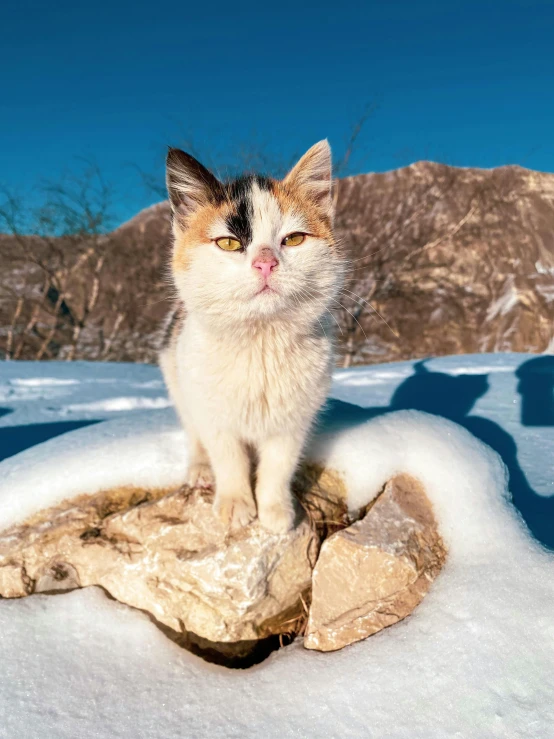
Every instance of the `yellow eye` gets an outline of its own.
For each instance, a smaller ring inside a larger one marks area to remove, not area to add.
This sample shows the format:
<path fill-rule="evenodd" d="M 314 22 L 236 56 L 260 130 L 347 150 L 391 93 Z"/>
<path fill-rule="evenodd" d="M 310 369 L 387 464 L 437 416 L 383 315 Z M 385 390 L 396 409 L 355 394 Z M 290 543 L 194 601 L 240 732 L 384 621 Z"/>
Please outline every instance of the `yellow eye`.
<path fill-rule="evenodd" d="M 305 239 L 305 234 L 301 233 L 292 233 L 284 238 L 282 244 L 285 246 L 297 246 L 301 244 Z"/>
<path fill-rule="evenodd" d="M 224 237 L 217 239 L 215 243 L 222 249 L 226 251 L 236 251 L 242 249 L 241 243 L 236 239 L 229 237 Z"/>

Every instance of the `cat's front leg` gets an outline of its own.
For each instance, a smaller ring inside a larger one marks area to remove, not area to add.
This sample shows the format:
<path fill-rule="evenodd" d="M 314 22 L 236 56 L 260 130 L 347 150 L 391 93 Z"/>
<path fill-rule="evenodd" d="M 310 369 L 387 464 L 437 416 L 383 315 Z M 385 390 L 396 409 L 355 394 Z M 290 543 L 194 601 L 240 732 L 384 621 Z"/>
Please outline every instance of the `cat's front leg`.
<path fill-rule="evenodd" d="M 259 459 L 257 471 L 256 494 L 259 520 L 263 527 L 273 533 L 285 533 L 293 527 L 296 513 L 290 488 L 291 480 L 297 466 L 304 441 L 289 435 L 273 436 L 263 441 L 258 448 L 258 455 Z"/>
<path fill-rule="evenodd" d="M 189 460 L 187 472 L 187 484 L 191 487 L 212 488 L 214 484 L 214 477 L 209 458 L 205 449 L 199 438 L 194 433 L 187 424 L 187 431 L 189 439 Z"/>
<path fill-rule="evenodd" d="M 181 422 L 187 433 L 189 445 L 189 455 L 186 482 L 191 487 L 212 488 L 214 482 L 214 478 L 207 453 L 198 435 L 190 414 L 186 399 L 182 391 L 182 386 L 177 369 L 177 359 L 175 346 L 171 346 L 161 352 L 159 361 L 169 393 Z"/>
<path fill-rule="evenodd" d="M 234 530 L 247 525 L 256 517 L 256 507 L 250 484 L 250 458 L 244 445 L 235 435 L 225 432 L 219 432 L 204 438 L 204 443 L 210 459 L 212 468 L 215 475 L 216 494 L 214 504 L 216 512 L 223 523 Z"/>

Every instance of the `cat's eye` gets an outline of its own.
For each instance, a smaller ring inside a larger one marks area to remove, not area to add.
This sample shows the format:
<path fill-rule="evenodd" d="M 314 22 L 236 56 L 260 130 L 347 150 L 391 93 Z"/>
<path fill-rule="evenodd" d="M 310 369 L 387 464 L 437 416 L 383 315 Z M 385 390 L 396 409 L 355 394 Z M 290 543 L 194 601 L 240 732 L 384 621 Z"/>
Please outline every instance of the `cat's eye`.
<path fill-rule="evenodd" d="M 242 249 L 241 243 L 236 239 L 229 237 L 223 237 L 216 240 L 215 243 L 222 249 L 226 251 L 236 251 Z"/>
<path fill-rule="evenodd" d="M 297 246 L 301 244 L 305 239 L 305 234 L 301 233 L 293 233 L 286 236 L 283 240 L 282 245 L 287 246 Z"/>

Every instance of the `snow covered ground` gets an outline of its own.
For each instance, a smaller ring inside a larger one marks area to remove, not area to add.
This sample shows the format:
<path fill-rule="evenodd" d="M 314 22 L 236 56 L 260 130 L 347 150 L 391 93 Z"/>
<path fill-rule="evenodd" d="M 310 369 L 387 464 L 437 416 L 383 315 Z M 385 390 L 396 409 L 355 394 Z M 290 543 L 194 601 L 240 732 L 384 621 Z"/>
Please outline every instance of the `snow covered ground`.
<path fill-rule="evenodd" d="M 402 470 L 421 477 L 433 501 L 451 557 L 424 602 L 410 618 L 338 653 L 318 654 L 304 650 L 299 640 L 256 667 L 241 673 L 209 665 L 174 645 L 142 614 L 113 602 L 97 589 L 0 602 L 0 737 L 96 737 L 149 738 L 219 736 L 228 737 L 554 737 L 554 525 L 554 358 L 499 354 L 453 357 L 337 371 L 330 405 L 309 453 L 344 471 L 353 508 L 370 499 L 389 475 Z M 68 495 L 122 483 L 167 484 L 182 479 L 187 447 L 169 404 L 158 370 L 148 366 L 75 363 L 0 363 L 0 482 L 0 529 Z M 487 441 L 502 456 L 508 472 L 495 454 L 474 437 Z M 439 418 L 407 410 L 413 408 L 443 416 Z M 506 478 L 516 506 L 511 505 Z"/>

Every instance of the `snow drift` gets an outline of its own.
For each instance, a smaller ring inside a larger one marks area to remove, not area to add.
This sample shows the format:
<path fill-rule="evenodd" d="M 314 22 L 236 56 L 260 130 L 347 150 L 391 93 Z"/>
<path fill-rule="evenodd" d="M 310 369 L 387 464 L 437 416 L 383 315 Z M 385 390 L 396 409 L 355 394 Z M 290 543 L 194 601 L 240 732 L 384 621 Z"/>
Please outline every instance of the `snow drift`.
<path fill-rule="evenodd" d="M 386 402 L 412 370 L 409 364 L 360 369 L 336 375 L 335 394 L 343 400 L 330 408 L 307 456 L 341 472 L 347 485 L 349 506 L 357 508 L 371 500 L 390 477 L 402 471 L 420 479 L 432 501 L 450 557 L 425 600 L 409 619 L 339 653 L 323 655 L 306 652 L 299 641 L 275 654 L 261 666 L 239 674 L 207 665 L 168 642 L 142 614 L 107 600 L 98 590 L 78 591 L 59 597 L 40 596 L 0 603 L 0 627 L 3 669 L 0 678 L 0 720 L 6 736 L 163 737 L 172 735 L 265 736 L 358 736 L 419 737 L 474 736 L 523 737 L 548 736 L 554 717 L 554 686 L 550 680 L 554 654 L 554 556 L 533 538 L 510 501 L 507 469 L 498 455 L 455 422 L 407 409 L 369 418 L 345 401 Z M 181 480 L 186 462 L 186 441 L 169 409 L 138 412 L 68 433 L 5 460 L 0 466 L 0 524 L 2 528 L 66 497 L 120 484 L 171 485 Z M 492 392 L 509 380 L 522 358 L 492 360 Z M 536 462 L 535 480 L 548 480 L 553 437 L 547 429 Z M 467 357 L 433 362 L 456 377 Z M 508 425 L 511 396 L 503 393 L 503 422 Z M 465 370 L 484 372 L 483 360 L 474 360 Z"/>

